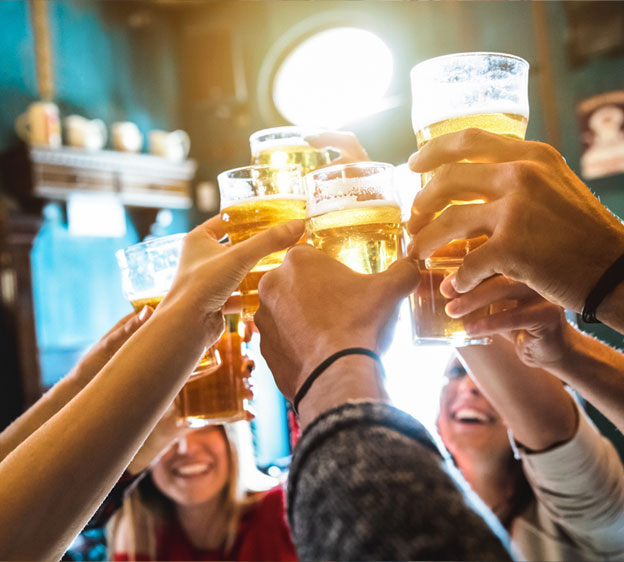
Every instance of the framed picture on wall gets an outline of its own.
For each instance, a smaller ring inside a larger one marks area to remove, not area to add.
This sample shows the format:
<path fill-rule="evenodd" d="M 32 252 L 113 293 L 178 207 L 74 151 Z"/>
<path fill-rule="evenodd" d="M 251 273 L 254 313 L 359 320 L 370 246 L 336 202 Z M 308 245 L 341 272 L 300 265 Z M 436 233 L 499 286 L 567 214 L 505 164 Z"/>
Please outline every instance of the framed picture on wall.
<path fill-rule="evenodd" d="M 619 90 L 598 95 L 583 101 L 578 105 L 578 114 L 580 123 L 582 147 L 581 164 L 581 176 L 586 180 L 624 173 L 624 90 Z"/>

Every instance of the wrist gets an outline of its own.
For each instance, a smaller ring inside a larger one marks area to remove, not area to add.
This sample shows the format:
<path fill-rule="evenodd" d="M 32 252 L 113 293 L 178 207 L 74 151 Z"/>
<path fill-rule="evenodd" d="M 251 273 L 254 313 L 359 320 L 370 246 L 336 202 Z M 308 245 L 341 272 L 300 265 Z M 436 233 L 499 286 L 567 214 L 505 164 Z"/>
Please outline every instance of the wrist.
<path fill-rule="evenodd" d="M 155 313 L 161 315 L 168 315 L 184 317 L 190 334 L 192 329 L 204 341 L 206 346 L 212 345 L 218 341 L 224 329 L 224 318 L 220 310 L 205 310 L 202 302 L 198 299 L 192 298 L 191 291 L 183 292 L 177 292 L 170 291 L 158 306 Z"/>
<path fill-rule="evenodd" d="M 596 312 L 596 316 L 599 321 L 616 329 L 620 330 L 624 316 L 624 279 L 607 295 L 597 308 Z"/>
<path fill-rule="evenodd" d="M 331 356 L 343 350 L 353 348 L 364 348 L 378 353 L 375 337 L 363 337 L 357 334 L 357 337 L 329 337 L 314 340 L 310 350 L 303 359 L 299 375 L 299 380 L 296 388 L 300 388 L 306 379 L 312 372 L 316 368 L 324 361 Z"/>
<path fill-rule="evenodd" d="M 299 417 L 300 423 L 303 429 L 322 413 L 349 401 L 372 400 L 388 401 L 388 397 L 383 384 L 383 374 L 376 360 L 369 356 L 352 354 L 341 357 L 329 366 L 314 382 L 299 404 Z"/>
<path fill-rule="evenodd" d="M 562 338 L 565 343 L 562 350 L 557 359 L 547 365 L 543 365 L 544 369 L 558 374 L 570 372 L 581 359 L 584 355 L 584 350 L 586 347 L 585 335 L 577 329 L 568 324 L 566 327 L 564 337 Z M 560 377 L 564 382 L 566 378 Z"/>

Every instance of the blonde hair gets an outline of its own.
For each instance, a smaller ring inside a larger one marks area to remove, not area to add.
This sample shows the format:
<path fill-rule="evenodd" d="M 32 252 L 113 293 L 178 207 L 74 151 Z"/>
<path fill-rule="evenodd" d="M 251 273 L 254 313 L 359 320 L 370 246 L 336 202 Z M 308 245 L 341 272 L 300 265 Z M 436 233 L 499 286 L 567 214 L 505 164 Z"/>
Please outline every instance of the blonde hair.
<path fill-rule="evenodd" d="M 225 535 L 222 548 L 224 552 L 229 552 L 234 545 L 238 532 L 240 520 L 246 510 L 262 498 L 262 494 L 257 492 L 271 488 L 277 484 L 276 480 L 259 472 L 255 466 L 250 428 L 248 422 L 237 422 L 220 426 L 226 441 L 229 463 L 227 483 L 221 493 L 222 507 L 225 520 Z M 172 517 L 174 502 L 164 495 L 154 484 L 150 478 L 146 476 L 124 501 L 122 508 L 111 520 L 107 528 L 110 559 L 114 551 L 128 554 L 130 561 L 139 553 L 152 559 L 157 556 L 155 534 L 155 528 L 159 520 L 166 520 Z"/>

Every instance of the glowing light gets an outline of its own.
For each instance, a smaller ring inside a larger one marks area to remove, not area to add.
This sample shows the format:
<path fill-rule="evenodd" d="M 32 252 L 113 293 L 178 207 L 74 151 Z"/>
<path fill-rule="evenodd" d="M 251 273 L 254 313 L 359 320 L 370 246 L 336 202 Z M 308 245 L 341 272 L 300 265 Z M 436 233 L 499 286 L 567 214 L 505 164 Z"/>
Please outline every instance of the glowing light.
<path fill-rule="evenodd" d="M 413 343 L 409 306 L 405 303 L 401 308 L 392 343 L 389 350 L 382 356 L 387 375 L 386 389 L 394 405 L 415 417 L 429 430 L 433 437 L 437 439 L 436 421 L 439 408 L 439 397 L 444 381 L 443 372 L 453 350 L 452 346 L 418 346 Z"/>
<path fill-rule="evenodd" d="M 393 71 L 393 58 L 390 49 L 380 38 L 368 31 L 356 28 L 342 27 L 324 31 L 313 36 L 302 43 L 284 60 L 275 77 L 273 96 L 276 107 L 285 118 L 296 125 L 307 125 L 320 127 L 339 128 L 382 109 L 384 97 L 390 85 Z"/>

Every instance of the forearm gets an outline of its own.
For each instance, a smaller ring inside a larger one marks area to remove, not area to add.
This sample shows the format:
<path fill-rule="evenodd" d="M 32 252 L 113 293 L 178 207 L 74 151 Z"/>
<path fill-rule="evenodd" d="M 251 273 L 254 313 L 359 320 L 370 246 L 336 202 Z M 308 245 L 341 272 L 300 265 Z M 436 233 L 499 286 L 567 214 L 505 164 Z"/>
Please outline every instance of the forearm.
<path fill-rule="evenodd" d="M 34 404 L 23 413 L 0 434 L 0 462 L 14 449 L 69 402 L 85 385 L 79 381 L 70 373 L 49 390 Z"/>
<path fill-rule="evenodd" d="M 201 355 L 204 343 L 200 338 L 189 338 L 188 334 L 201 334 L 205 327 L 184 309 L 170 309 L 154 315 L 147 325 L 134 334 L 106 366 L 73 400 L 11 453 L 0 465 L 0 506 L 0 559 L 58 559 L 113 486 L 134 454 L 173 399 Z M 28 483 L 24 486 L 24 475 L 28 475 Z"/>
<path fill-rule="evenodd" d="M 493 344 L 486 346 L 471 346 L 457 349 L 458 353 L 466 364 L 483 393 L 501 415 L 516 439 L 528 448 L 537 451 L 546 449 L 558 443 L 566 441 L 574 435 L 577 423 L 576 414 L 571 397 L 557 378 L 541 369 L 527 366 L 519 360 L 511 343 L 498 336 Z"/>
<path fill-rule="evenodd" d="M 548 366 L 548 370 L 572 387 L 597 408 L 618 427 L 619 431 L 624 431 L 624 354 L 604 343 L 578 330 L 570 329 L 569 346 L 567 353 L 563 355 L 561 360 Z"/>
<path fill-rule="evenodd" d="M 508 559 L 507 552 L 483 519 L 466 504 L 466 500 L 442 466 L 442 460 L 426 431 L 418 422 L 406 414 L 382 403 L 345 404 L 335 409 L 326 411 L 307 428 L 296 448 L 289 476 L 288 491 L 289 518 L 299 560 L 396 560 L 445 559 L 468 560 Z"/>

